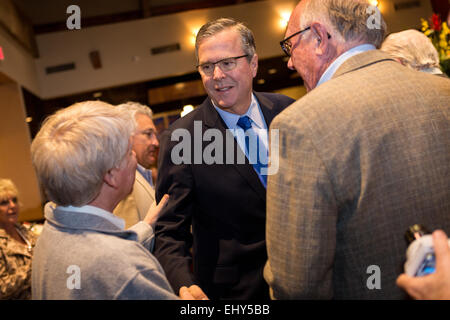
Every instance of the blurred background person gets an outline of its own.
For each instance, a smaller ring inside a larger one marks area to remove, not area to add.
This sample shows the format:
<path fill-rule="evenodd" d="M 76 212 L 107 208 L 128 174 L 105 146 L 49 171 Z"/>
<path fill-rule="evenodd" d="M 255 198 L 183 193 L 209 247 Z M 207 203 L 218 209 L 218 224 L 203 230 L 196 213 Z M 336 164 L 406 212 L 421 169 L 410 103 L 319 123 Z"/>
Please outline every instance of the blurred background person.
<path fill-rule="evenodd" d="M 125 220 L 126 228 L 131 226 L 144 219 L 148 211 L 155 203 L 155 193 L 153 177 L 153 173 L 156 169 L 156 165 L 159 147 L 156 128 L 152 120 L 153 113 L 149 107 L 136 102 L 128 102 L 117 107 L 123 112 L 129 112 L 136 126 L 136 131 L 132 139 L 132 148 L 136 155 L 137 165 L 136 176 L 132 193 L 119 203 L 114 210 L 114 214 Z"/>
<path fill-rule="evenodd" d="M 381 50 L 389 54 L 397 61 L 403 65 L 415 70 L 445 76 L 440 68 L 439 56 L 437 51 L 428 37 L 421 32 L 411 29 L 391 34 L 382 42 Z"/>
<path fill-rule="evenodd" d="M 31 144 L 31 156 L 34 167 L 50 202 L 45 207 L 45 225 L 37 243 L 33 259 L 32 282 L 33 299 L 120 299 L 177 299 L 170 286 L 158 261 L 149 251 L 154 238 L 153 227 L 162 206 L 167 202 L 168 196 L 164 196 L 159 204 L 140 222 L 125 231 L 125 221 L 111 213 L 117 204 L 131 192 L 134 183 L 137 163 L 131 144 L 135 126 L 130 114 L 101 101 L 86 101 L 61 110 L 47 119 Z"/>
<path fill-rule="evenodd" d="M 18 218 L 20 206 L 18 200 L 18 190 L 12 181 L 8 179 L 0 179 L 0 299 L 31 299 L 31 265 L 33 248 L 36 241 L 36 235 L 17 222 Z"/>

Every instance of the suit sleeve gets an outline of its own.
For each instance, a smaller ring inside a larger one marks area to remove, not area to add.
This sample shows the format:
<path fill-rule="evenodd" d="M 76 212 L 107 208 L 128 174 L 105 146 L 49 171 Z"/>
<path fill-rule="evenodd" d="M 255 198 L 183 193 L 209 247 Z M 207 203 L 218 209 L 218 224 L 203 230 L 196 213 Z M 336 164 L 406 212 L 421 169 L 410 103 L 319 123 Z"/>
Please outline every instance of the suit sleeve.
<path fill-rule="evenodd" d="M 189 164 L 174 164 L 171 159 L 171 153 L 175 143 L 170 140 L 170 132 L 165 131 L 160 140 L 160 151 L 158 165 L 158 174 L 156 190 L 156 199 L 158 204 L 164 194 L 169 194 L 170 197 L 168 202 L 156 224 L 156 237 L 154 254 L 160 262 L 175 293 L 178 294 L 180 286 L 189 286 L 196 283 L 194 276 L 191 270 L 192 258 L 190 251 L 192 244 L 191 224 L 193 211 L 194 183 L 191 169 Z"/>
<path fill-rule="evenodd" d="M 312 141 L 293 124 L 278 117 L 272 122 L 271 129 L 279 129 L 279 140 L 270 142 L 279 144 L 279 168 L 278 173 L 269 177 L 267 193 L 267 226 L 266 231 L 268 255 L 268 261 L 265 267 L 264 276 L 270 287 L 272 299 L 329 299 L 333 297 L 332 272 L 336 243 L 336 233 L 337 211 L 335 196 L 327 171 Z"/>

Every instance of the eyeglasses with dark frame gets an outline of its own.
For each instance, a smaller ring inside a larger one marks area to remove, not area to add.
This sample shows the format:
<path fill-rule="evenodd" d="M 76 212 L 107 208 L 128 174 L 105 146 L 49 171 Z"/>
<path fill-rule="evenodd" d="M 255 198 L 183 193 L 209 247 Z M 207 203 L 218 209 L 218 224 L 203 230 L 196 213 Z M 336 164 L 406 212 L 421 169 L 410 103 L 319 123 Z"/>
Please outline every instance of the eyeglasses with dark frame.
<path fill-rule="evenodd" d="M 291 57 L 292 49 L 292 45 L 289 40 L 295 36 L 311 29 L 311 26 L 309 26 L 304 29 L 299 31 L 280 41 L 280 44 L 281 48 L 286 55 L 286 56 Z M 329 40 L 331 37 L 331 36 L 328 32 L 327 35 Z"/>
<path fill-rule="evenodd" d="M 199 70 L 202 73 L 208 76 L 209 76 L 213 75 L 216 63 L 222 71 L 225 72 L 233 70 L 236 66 L 237 65 L 237 61 L 236 60 L 244 57 L 248 57 L 248 54 L 246 54 L 241 56 L 225 58 L 220 60 L 216 62 L 210 62 L 202 64 L 196 66 Z"/>

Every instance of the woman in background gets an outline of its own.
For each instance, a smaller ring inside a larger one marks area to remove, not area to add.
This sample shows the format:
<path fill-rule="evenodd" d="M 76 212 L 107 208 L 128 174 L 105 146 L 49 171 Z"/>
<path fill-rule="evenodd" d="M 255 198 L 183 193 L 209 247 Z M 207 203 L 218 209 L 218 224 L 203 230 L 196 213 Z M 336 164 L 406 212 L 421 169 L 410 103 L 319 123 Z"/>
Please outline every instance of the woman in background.
<path fill-rule="evenodd" d="M 36 235 L 35 235 L 17 222 L 19 213 L 18 192 L 16 187 L 12 181 L 8 179 L 0 179 L 0 299 L 31 299 L 31 269 L 32 251 L 36 241 Z"/>

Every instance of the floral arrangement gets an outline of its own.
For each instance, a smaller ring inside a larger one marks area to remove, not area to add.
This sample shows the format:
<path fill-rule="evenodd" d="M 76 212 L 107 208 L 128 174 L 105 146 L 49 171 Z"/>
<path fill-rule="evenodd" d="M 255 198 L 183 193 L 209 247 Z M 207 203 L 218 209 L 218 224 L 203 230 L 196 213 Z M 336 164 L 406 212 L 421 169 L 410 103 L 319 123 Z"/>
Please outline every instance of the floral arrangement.
<path fill-rule="evenodd" d="M 424 34 L 431 40 L 437 51 L 439 55 L 440 62 L 442 70 L 450 77 L 450 32 L 449 27 L 446 22 L 442 22 L 439 15 L 433 14 L 429 21 L 421 19 L 422 28 L 421 29 Z"/>

